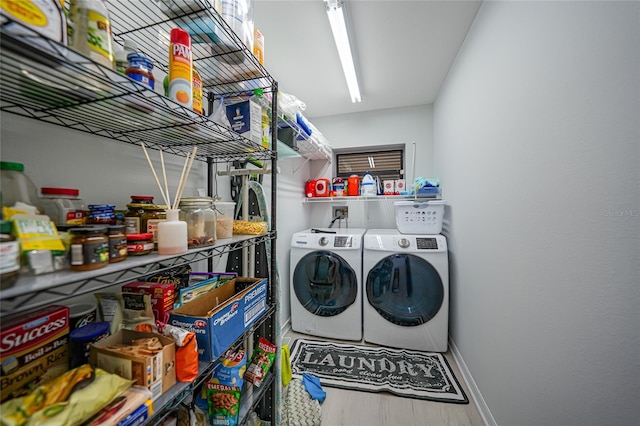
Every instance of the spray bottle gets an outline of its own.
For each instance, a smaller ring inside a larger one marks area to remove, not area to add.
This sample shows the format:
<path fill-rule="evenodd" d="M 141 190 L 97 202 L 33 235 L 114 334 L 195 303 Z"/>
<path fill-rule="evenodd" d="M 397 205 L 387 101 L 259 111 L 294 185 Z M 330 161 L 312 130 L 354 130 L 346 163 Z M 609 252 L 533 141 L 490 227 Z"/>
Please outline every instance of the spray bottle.
<path fill-rule="evenodd" d="M 177 102 L 187 108 L 191 109 L 193 105 L 193 71 L 191 45 L 191 38 L 187 31 L 174 27 L 171 31 L 169 50 L 169 98 Z"/>

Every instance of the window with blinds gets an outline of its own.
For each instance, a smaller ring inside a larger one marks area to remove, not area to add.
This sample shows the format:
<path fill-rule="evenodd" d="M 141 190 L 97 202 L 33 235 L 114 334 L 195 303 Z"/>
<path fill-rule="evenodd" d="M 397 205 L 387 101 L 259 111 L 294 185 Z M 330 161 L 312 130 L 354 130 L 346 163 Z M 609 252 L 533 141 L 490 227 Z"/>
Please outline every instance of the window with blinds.
<path fill-rule="evenodd" d="M 379 176 L 380 180 L 391 179 L 400 179 L 404 178 L 404 153 L 402 149 L 394 149 L 392 150 L 348 152 L 336 153 L 336 175 L 340 177 L 348 177 L 355 174 L 361 177 L 367 172 L 374 176 Z"/>

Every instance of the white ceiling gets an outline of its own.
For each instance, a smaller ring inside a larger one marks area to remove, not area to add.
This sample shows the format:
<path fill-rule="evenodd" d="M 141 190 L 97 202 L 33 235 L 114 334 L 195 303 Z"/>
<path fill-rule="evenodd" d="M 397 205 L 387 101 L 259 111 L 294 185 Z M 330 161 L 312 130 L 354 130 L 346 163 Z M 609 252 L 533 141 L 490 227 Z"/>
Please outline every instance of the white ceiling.
<path fill-rule="evenodd" d="M 253 0 L 254 25 L 263 33 L 265 41 L 265 67 L 278 82 L 280 91 L 294 95 L 306 104 L 305 116 L 309 118 L 398 107 L 428 104 L 433 102 L 481 4 L 481 0 L 462 1 L 454 0 L 348 0 L 351 28 L 357 56 L 359 81 L 362 97 L 362 103 L 352 103 L 348 91 L 331 31 L 323 0 Z"/>

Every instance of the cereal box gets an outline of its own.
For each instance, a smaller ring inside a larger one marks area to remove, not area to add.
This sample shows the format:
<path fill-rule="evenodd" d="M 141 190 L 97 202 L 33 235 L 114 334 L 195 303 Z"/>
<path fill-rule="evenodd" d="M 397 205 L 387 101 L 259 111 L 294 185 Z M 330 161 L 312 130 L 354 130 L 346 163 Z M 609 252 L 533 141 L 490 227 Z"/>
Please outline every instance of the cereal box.
<path fill-rule="evenodd" d="M 127 293 L 147 294 L 151 296 L 152 311 L 157 322 L 168 323 L 170 311 L 174 308 L 174 304 L 176 295 L 175 290 L 175 285 L 167 283 L 139 282 L 132 282 L 122 286 L 122 292 Z"/>

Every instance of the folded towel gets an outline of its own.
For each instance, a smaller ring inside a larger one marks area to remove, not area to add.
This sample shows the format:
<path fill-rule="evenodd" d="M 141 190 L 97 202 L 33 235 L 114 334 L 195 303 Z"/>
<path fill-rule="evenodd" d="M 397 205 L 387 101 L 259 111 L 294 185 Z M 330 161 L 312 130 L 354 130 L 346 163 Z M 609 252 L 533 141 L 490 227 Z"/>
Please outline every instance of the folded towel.
<path fill-rule="evenodd" d="M 326 392 L 322 388 L 319 378 L 316 377 L 308 373 L 303 373 L 302 378 L 303 384 L 305 388 L 310 395 L 312 399 L 317 400 L 322 403 L 326 397 Z"/>
<path fill-rule="evenodd" d="M 283 345 L 281 349 L 281 367 L 282 383 L 283 387 L 287 386 L 291 380 L 292 376 L 292 372 L 290 358 L 290 351 L 288 345 Z"/>

